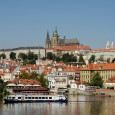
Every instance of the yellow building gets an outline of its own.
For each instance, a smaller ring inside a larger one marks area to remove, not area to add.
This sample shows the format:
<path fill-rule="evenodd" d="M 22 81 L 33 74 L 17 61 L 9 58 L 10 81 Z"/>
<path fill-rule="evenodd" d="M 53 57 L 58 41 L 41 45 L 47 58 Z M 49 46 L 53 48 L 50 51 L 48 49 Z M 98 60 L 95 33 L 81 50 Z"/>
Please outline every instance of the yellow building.
<path fill-rule="evenodd" d="M 101 77 L 102 77 L 102 78 L 104 82 L 103 86 L 104 85 L 105 86 L 106 81 L 111 77 L 115 75 L 115 63 L 90 63 L 88 64 L 81 69 L 80 74 L 80 79 L 81 81 L 85 81 L 90 83 L 91 81 L 92 73 L 95 72 L 99 72 Z"/>

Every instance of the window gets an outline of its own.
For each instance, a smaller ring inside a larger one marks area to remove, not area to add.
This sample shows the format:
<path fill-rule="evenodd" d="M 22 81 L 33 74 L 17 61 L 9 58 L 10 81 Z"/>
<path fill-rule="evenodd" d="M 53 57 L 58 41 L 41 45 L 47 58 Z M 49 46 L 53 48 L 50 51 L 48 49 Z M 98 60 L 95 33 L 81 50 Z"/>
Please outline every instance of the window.
<path fill-rule="evenodd" d="M 34 97 L 31 98 L 34 99 Z"/>
<path fill-rule="evenodd" d="M 35 99 L 38 99 L 38 97 L 35 97 Z"/>
<path fill-rule="evenodd" d="M 24 98 L 27 99 L 27 97 Z"/>
<path fill-rule="evenodd" d="M 49 97 L 49 99 L 52 99 L 52 97 Z"/>
<path fill-rule="evenodd" d="M 21 97 L 18 97 L 18 99 L 21 99 Z"/>
<path fill-rule="evenodd" d="M 15 97 L 12 97 L 12 99 L 15 99 Z"/>
<path fill-rule="evenodd" d="M 31 99 L 31 97 L 28 97 L 28 99 Z"/>
<path fill-rule="evenodd" d="M 38 98 L 41 99 L 41 97 Z"/>
<path fill-rule="evenodd" d="M 42 99 L 45 99 L 45 97 L 42 97 Z"/>
<path fill-rule="evenodd" d="M 48 97 L 45 98 L 48 99 Z"/>

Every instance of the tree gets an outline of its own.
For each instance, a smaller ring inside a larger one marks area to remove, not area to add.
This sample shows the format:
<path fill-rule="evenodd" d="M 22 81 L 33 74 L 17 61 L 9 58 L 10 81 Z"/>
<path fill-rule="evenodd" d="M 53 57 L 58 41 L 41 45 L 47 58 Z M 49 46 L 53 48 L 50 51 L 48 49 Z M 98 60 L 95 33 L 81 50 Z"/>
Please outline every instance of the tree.
<path fill-rule="evenodd" d="M 110 63 L 110 58 L 107 58 L 107 63 Z"/>
<path fill-rule="evenodd" d="M 36 72 L 32 72 L 30 75 L 30 78 L 36 80 L 38 80 L 38 74 Z"/>
<path fill-rule="evenodd" d="M 44 74 L 41 74 L 38 79 L 38 80 L 42 85 L 43 87 L 47 88 L 49 84 L 49 83 L 48 79 L 44 78 Z"/>
<path fill-rule="evenodd" d="M 10 59 L 14 60 L 15 58 L 16 60 L 16 53 L 12 52 L 10 54 Z"/>
<path fill-rule="evenodd" d="M 4 60 L 6 57 L 6 56 L 3 52 L 0 56 L 1 59 L 1 56 Z"/>
<path fill-rule="evenodd" d="M 115 57 L 112 61 L 112 63 L 115 63 Z"/>
<path fill-rule="evenodd" d="M 81 53 L 79 57 L 79 62 L 81 63 L 85 63 L 85 62 Z"/>
<path fill-rule="evenodd" d="M 55 55 L 51 52 L 48 52 L 47 55 L 47 59 L 48 59 L 52 60 L 54 56 Z"/>
<path fill-rule="evenodd" d="M 89 63 L 91 63 L 95 61 L 95 55 L 92 55 L 89 60 Z"/>
<path fill-rule="evenodd" d="M 3 93 L 4 87 L 4 82 L 1 78 L 0 80 L 0 93 Z"/>
<path fill-rule="evenodd" d="M 92 86 L 98 86 L 102 87 L 103 86 L 103 82 L 102 78 L 99 73 L 100 72 L 93 72 L 91 78 L 92 76 L 90 84 Z"/>
<path fill-rule="evenodd" d="M 19 53 L 18 57 L 24 60 L 28 59 L 27 58 L 27 54 L 23 53 Z"/>
<path fill-rule="evenodd" d="M 100 61 L 104 61 L 104 56 L 102 54 L 98 60 Z"/>
<path fill-rule="evenodd" d="M 20 80 L 21 79 L 30 79 L 30 74 L 26 72 L 25 72 L 19 75 Z"/>
<path fill-rule="evenodd" d="M 28 60 L 33 60 L 34 58 L 34 53 L 30 51 L 28 53 Z"/>

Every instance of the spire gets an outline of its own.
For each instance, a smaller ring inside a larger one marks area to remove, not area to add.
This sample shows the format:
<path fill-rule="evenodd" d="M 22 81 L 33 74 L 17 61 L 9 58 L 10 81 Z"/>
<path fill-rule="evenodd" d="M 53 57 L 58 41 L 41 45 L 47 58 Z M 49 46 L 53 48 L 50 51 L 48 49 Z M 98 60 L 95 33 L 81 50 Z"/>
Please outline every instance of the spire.
<path fill-rule="evenodd" d="M 66 39 L 66 36 L 64 32 L 64 39 Z"/>
<path fill-rule="evenodd" d="M 110 49 L 110 45 L 108 40 L 107 42 L 106 47 L 106 49 Z"/>
<path fill-rule="evenodd" d="M 55 30 L 54 36 L 58 36 L 57 30 L 57 26 L 56 25 Z"/>
<path fill-rule="evenodd" d="M 55 33 L 57 33 L 57 25 L 55 28 Z"/>
<path fill-rule="evenodd" d="M 54 32 L 53 30 L 53 35 L 51 36 L 54 36 Z"/>
<path fill-rule="evenodd" d="M 38 60 L 40 60 L 40 47 L 39 49 L 38 56 Z"/>
<path fill-rule="evenodd" d="M 47 30 L 47 38 L 49 38 L 49 32 Z"/>
<path fill-rule="evenodd" d="M 114 45 L 113 40 L 111 44 L 111 49 L 114 49 Z"/>

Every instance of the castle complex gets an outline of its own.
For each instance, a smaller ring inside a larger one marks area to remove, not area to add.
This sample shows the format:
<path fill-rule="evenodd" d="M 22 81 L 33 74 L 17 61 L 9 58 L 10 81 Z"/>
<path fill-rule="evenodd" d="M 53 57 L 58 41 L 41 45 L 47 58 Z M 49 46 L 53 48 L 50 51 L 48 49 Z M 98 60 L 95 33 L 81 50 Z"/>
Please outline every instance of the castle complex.
<path fill-rule="evenodd" d="M 50 41 L 49 32 L 47 32 L 46 42 L 45 47 L 46 48 L 52 48 L 62 46 L 68 46 L 79 45 L 79 43 L 77 39 L 67 39 L 66 40 L 65 35 L 63 39 L 60 39 L 59 34 L 58 36 L 57 28 L 55 28 L 55 32 L 53 32 L 52 38 Z"/>

